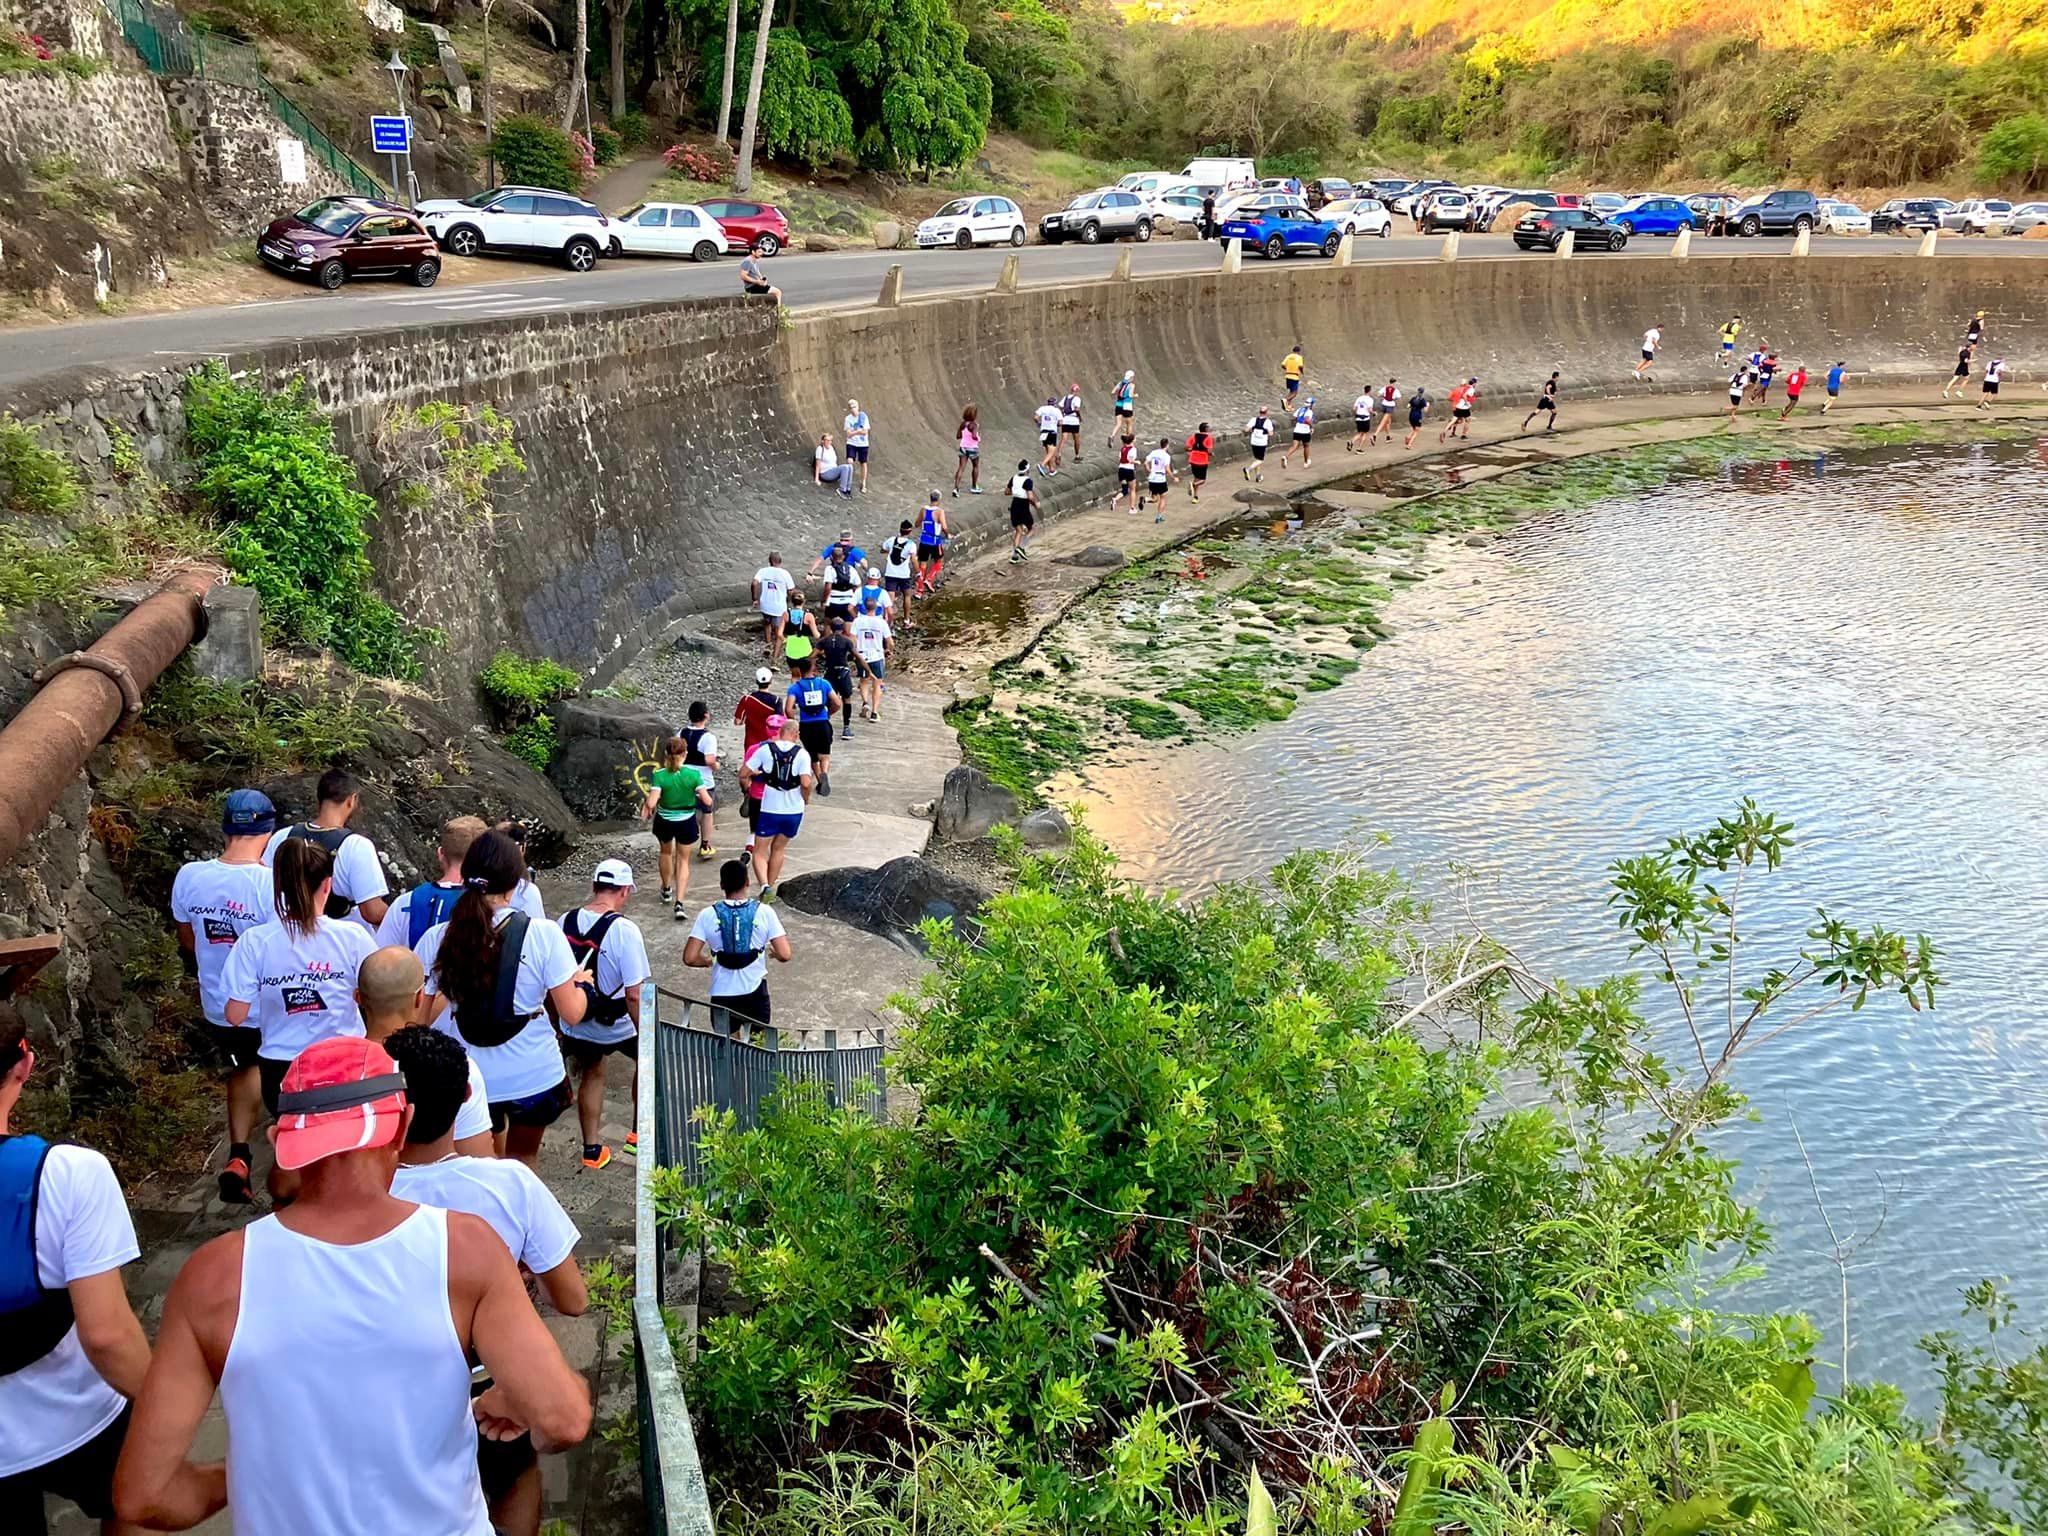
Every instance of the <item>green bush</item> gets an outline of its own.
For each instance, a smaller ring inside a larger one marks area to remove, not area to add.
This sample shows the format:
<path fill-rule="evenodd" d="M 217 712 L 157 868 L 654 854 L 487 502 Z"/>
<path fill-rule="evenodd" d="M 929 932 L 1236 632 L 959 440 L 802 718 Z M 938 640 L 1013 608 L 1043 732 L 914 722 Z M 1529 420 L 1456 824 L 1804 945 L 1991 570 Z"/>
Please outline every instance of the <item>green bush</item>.
<path fill-rule="evenodd" d="M 577 673 L 547 658 L 529 659 L 501 650 L 478 678 L 479 691 L 498 729 L 506 732 L 535 720 L 553 703 L 576 690 L 580 680 Z"/>
<path fill-rule="evenodd" d="M 500 120 L 490 146 L 501 179 L 506 182 L 550 188 L 572 193 L 579 191 L 583 181 L 579 155 L 569 136 L 551 124 L 531 115 L 516 115 Z"/>
<path fill-rule="evenodd" d="M 268 39 L 284 43 L 310 57 L 330 74 L 341 75 L 361 60 L 371 44 L 369 30 L 356 6 L 348 0 L 208 0 L 191 14 L 200 28 L 253 41 Z"/>
<path fill-rule="evenodd" d="M 638 149 L 651 142 L 653 135 L 653 126 L 647 114 L 635 108 L 628 107 L 611 113 L 610 127 L 624 149 Z"/>
<path fill-rule="evenodd" d="M 2048 117 L 2040 113 L 2028 113 L 2004 120 L 1986 134 L 1979 148 L 1977 174 L 1985 181 L 2029 192 L 2048 184 Z"/>
<path fill-rule="evenodd" d="M 593 156 L 598 165 L 611 165 L 619 159 L 624 143 L 616 132 L 606 126 L 595 126 L 592 131 L 591 142 Z"/>
<path fill-rule="evenodd" d="M 0 416 L 0 505 L 15 514 L 58 516 L 74 511 L 82 498 L 78 479 L 62 455 L 43 446 L 34 432 L 11 415 Z"/>
<path fill-rule="evenodd" d="M 548 714 L 540 714 L 511 730 L 504 736 L 504 745 L 509 752 L 525 761 L 538 772 L 546 771 L 556 751 L 557 736 L 553 720 Z"/>
<path fill-rule="evenodd" d="M 331 425 L 311 406 L 301 379 L 275 392 L 232 378 L 217 360 L 189 380 L 186 391 L 188 442 L 199 466 L 193 489 L 216 509 L 225 526 L 223 553 L 238 579 L 256 588 L 263 601 L 267 636 L 278 642 L 328 647 L 358 671 L 411 679 L 419 674 L 419 649 L 433 634 L 413 628 L 371 590 L 367 527 L 375 505 L 359 487 L 354 465 L 334 448 Z"/>

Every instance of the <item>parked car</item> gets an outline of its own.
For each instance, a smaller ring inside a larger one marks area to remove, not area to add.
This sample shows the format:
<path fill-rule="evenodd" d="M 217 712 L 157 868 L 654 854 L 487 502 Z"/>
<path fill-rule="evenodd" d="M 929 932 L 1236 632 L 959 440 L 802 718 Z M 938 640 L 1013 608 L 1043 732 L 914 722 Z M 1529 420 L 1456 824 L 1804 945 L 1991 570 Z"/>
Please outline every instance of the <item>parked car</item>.
<path fill-rule="evenodd" d="M 1604 250 L 1618 252 L 1627 245 L 1628 233 L 1590 209 L 1572 208 L 1530 213 L 1518 221 L 1513 230 L 1513 239 L 1519 249 L 1557 251 L 1567 230 L 1572 233 L 1575 251 Z"/>
<path fill-rule="evenodd" d="M 1628 201 L 1604 216 L 1629 235 L 1674 235 L 1681 229 L 1697 228 L 1697 217 L 1687 205 L 1674 197 L 1655 195 L 1644 195 Z"/>
<path fill-rule="evenodd" d="M 1966 233 L 1985 235 L 2001 232 L 2013 210 L 2013 203 L 2000 199 L 1971 199 L 1963 202 L 1943 217 L 1943 227 Z"/>
<path fill-rule="evenodd" d="M 1198 224 L 1202 216 L 1205 190 L 1191 187 L 1171 190 L 1154 196 L 1147 202 L 1146 208 L 1155 220 L 1155 228 L 1160 224 L 1168 222 L 1193 226 Z"/>
<path fill-rule="evenodd" d="M 1326 177 L 1308 181 L 1304 186 L 1304 192 L 1307 203 L 1311 210 L 1319 210 L 1332 202 L 1352 197 L 1354 193 L 1352 183 L 1342 177 Z"/>
<path fill-rule="evenodd" d="M 1137 192 L 1141 197 L 1149 199 L 1166 191 L 1185 185 L 1188 178 L 1174 173 L 1159 171 L 1130 173 L 1115 183 L 1119 190 Z"/>
<path fill-rule="evenodd" d="M 2028 230 L 2048 223 L 2048 202 L 2034 202 L 2015 206 L 2005 225 L 2004 233 L 2011 235 L 2021 234 Z"/>
<path fill-rule="evenodd" d="M 1019 248 L 1026 242 L 1027 228 L 1024 213 L 1012 199 L 1000 195 L 956 198 L 919 223 L 914 236 L 919 248 L 946 246 L 968 249 L 977 244 L 1007 244 Z"/>
<path fill-rule="evenodd" d="M 789 244 L 790 233 L 787 219 L 779 208 L 758 202 L 729 199 L 713 199 L 699 204 L 725 230 L 728 250 L 741 253 L 751 249 L 763 257 L 773 257 Z"/>
<path fill-rule="evenodd" d="M 1408 179 L 1395 177 L 1368 179 L 1354 183 L 1362 195 L 1370 195 L 1385 203 L 1389 203 L 1394 196 L 1407 190 L 1414 183 Z"/>
<path fill-rule="evenodd" d="M 1265 211 L 1285 207 L 1298 207 L 1306 209 L 1306 201 L 1299 196 L 1282 191 L 1244 191 L 1218 199 L 1217 212 L 1219 220 L 1230 215 Z"/>
<path fill-rule="evenodd" d="M 509 186 L 488 189 L 467 199 L 424 201 L 415 208 L 421 222 L 444 250 L 467 258 L 487 249 L 540 251 L 555 255 L 574 271 L 591 271 L 602 254 L 611 248 L 612 232 L 609 220 L 592 203 L 551 189 Z"/>
<path fill-rule="evenodd" d="M 1871 216 L 1872 232 L 1880 234 L 1917 233 L 1940 227 L 1943 210 L 1942 201 L 1933 199 L 1893 199 L 1880 206 Z"/>
<path fill-rule="evenodd" d="M 1453 184 L 1440 180 L 1425 180 L 1413 183 L 1408 187 L 1387 199 L 1390 209 L 1401 214 L 1411 214 L 1416 201 L 1440 189 L 1452 188 Z"/>
<path fill-rule="evenodd" d="M 1444 190 L 1433 194 L 1423 202 L 1419 216 L 1421 232 L 1426 234 L 1449 230 L 1464 230 L 1471 227 L 1473 219 L 1473 207 L 1471 199 L 1464 193 L 1452 190 Z"/>
<path fill-rule="evenodd" d="M 1544 190 L 1521 190 L 1507 189 L 1495 193 L 1480 202 L 1474 229 L 1489 230 L 1500 212 L 1509 205 L 1523 204 L 1543 210 L 1566 206 L 1557 194 Z"/>
<path fill-rule="evenodd" d="M 1615 213 L 1635 200 L 1627 195 L 1611 192 L 1596 192 L 1585 195 L 1582 201 L 1584 206 L 1590 207 L 1604 216 L 1612 218 Z"/>
<path fill-rule="evenodd" d="M 1862 235 L 1872 233 L 1872 217 L 1852 203 L 1830 201 L 1821 204 L 1819 228 L 1822 232 L 1835 235 Z"/>
<path fill-rule="evenodd" d="M 611 255 L 686 256 L 700 262 L 714 261 L 725 249 L 724 231 L 700 205 L 658 202 L 637 204 L 612 219 L 612 235 L 608 249 Z"/>
<path fill-rule="evenodd" d="M 1745 200 L 1729 218 L 1724 232 L 1748 238 L 1766 234 L 1775 235 L 1795 234 L 1812 229 L 1818 222 L 1819 200 L 1812 192 L 1795 189 L 1780 189 Z"/>
<path fill-rule="evenodd" d="M 1373 197 L 1360 196 L 1332 201 L 1318 211 L 1321 218 L 1356 236 L 1370 235 L 1385 238 L 1391 234 L 1392 217 L 1382 202 Z"/>
<path fill-rule="evenodd" d="M 1181 175 L 1190 182 L 1218 184 L 1227 188 L 1254 185 L 1258 178 L 1253 160 L 1238 158 L 1199 158 L 1188 162 Z"/>
<path fill-rule="evenodd" d="M 1088 244 L 1128 236 L 1142 242 L 1150 239 L 1154 222 L 1137 193 L 1107 188 L 1079 194 L 1062 210 L 1043 216 L 1039 235 L 1045 243 L 1059 243 L 1071 239 Z"/>
<path fill-rule="evenodd" d="M 1235 215 L 1221 222 L 1219 237 L 1224 240 L 1239 239 L 1248 248 L 1256 248 L 1270 259 L 1302 253 L 1335 256 L 1341 241 L 1342 231 L 1334 222 L 1319 218 L 1304 206 L 1296 205 L 1256 213 Z"/>
<path fill-rule="evenodd" d="M 422 288 L 433 286 L 442 268 L 436 241 L 412 215 L 397 205 L 360 197 L 323 198 L 266 225 L 256 244 L 263 265 L 288 276 L 309 277 L 331 292 L 352 277 L 402 276 Z"/>

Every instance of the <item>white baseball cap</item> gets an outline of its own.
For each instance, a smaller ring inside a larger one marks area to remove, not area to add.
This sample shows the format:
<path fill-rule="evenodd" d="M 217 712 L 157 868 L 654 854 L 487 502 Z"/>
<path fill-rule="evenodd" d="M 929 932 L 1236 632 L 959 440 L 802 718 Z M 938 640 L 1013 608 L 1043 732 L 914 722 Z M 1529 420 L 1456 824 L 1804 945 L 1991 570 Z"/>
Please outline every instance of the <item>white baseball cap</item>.
<path fill-rule="evenodd" d="M 607 859 L 598 863 L 593 872 L 592 881 L 594 887 L 633 889 L 635 884 L 634 872 L 630 864 L 623 859 Z"/>
<path fill-rule="evenodd" d="M 765 666 L 757 669 L 756 676 L 757 684 L 764 686 L 772 683 L 774 675 L 770 669 Z"/>

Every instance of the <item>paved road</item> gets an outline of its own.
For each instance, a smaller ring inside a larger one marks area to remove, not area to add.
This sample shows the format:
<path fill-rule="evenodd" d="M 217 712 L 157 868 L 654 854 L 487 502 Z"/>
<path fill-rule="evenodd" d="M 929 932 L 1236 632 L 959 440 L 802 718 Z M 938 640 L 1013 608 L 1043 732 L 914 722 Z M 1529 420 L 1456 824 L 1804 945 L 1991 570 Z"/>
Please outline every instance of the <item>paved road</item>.
<path fill-rule="evenodd" d="M 575 275 L 520 258 L 483 258 L 500 278 L 422 292 L 398 283 L 359 283 L 331 295 L 311 289 L 302 297 L 22 329 L 0 334 L 0 388 L 21 386 L 58 370 L 86 365 L 127 370 L 162 366 L 275 341 L 645 302 L 723 295 L 736 291 L 736 261 L 708 264 L 637 259 L 607 261 L 591 274 Z M 1000 269 L 1006 250 L 784 254 L 767 267 L 793 308 L 860 302 L 873 298 L 890 263 L 904 262 L 906 295 L 989 287 Z M 1055 284 L 1109 274 L 1117 255 L 1109 247 L 1031 246 L 1022 251 L 1025 284 Z M 1131 248 L 1137 275 L 1208 269 L 1219 263 L 1218 249 L 1207 242 L 1160 240 Z M 1815 253 L 1896 260 L 1913 260 L 1917 242 L 1897 239 L 1815 238 Z M 1361 243 L 1361 261 L 1431 261 L 1441 249 L 1441 237 L 1398 236 Z M 2023 259 L 2048 257 L 2048 241 L 1944 240 L 1940 251 Z M 1751 257 L 1785 256 L 1791 242 L 1781 239 L 1699 241 L 1696 251 Z M 1505 235 L 1466 237 L 1465 259 L 1544 260 L 1542 254 L 1517 255 Z M 1644 238 L 1622 255 L 1595 254 L 1581 260 L 1668 260 L 1670 241 Z"/>

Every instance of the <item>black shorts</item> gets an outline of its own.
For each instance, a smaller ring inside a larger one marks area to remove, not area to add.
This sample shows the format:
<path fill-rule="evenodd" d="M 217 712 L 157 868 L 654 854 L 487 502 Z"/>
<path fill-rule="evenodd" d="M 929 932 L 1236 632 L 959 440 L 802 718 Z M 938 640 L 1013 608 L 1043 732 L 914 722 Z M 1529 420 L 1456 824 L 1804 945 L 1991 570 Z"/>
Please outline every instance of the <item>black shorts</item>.
<path fill-rule="evenodd" d="M 1041 430 L 1040 439 L 1043 446 L 1049 447 L 1056 446 L 1058 439 L 1058 434 L 1056 430 Z"/>
<path fill-rule="evenodd" d="M 1263 461 L 1267 451 L 1267 445 L 1255 443 L 1250 445 L 1250 451 L 1255 461 Z"/>
<path fill-rule="evenodd" d="M 1544 411 L 1555 411 L 1555 402 L 1550 396 L 1540 396 L 1535 403 L 1534 409 Z"/>
<path fill-rule="evenodd" d="M 1967 363 L 1959 363 L 1955 369 L 1953 377 L 1958 378 L 1966 378 L 1970 371 Z"/>
<path fill-rule="evenodd" d="M 637 1033 L 619 1041 L 607 1043 L 594 1042 L 564 1033 L 560 1038 L 564 1049 L 570 1059 L 580 1067 L 587 1068 L 601 1062 L 607 1055 L 618 1054 L 637 1061 L 638 1047 Z"/>
<path fill-rule="evenodd" d="M 1134 411 L 1134 404 L 1130 403 L 1116 404 L 1115 414 L 1118 418 L 1125 419 L 1132 418 Z"/>
<path fill-rule="evenodd" d="M 280 1060 L 268 1057 L 258 1057 L 256 1064 L 259 1068 L 262 1100 L 273 1120 L 278 1116 L 278 1103 L 282 1082 L 291 1064 L 290 1060 Z"/>
<path fill-rule="evenodd" d="M 40 1536 L 45 1530 L 44 1493 L 51 1493 L 76 1505 L 88 1518 L 105 1521 L 113 1516 L 112 1483 L 114 1472 L 128 1429 L 133 1408 L 124 1406 L 116 1419 L 92 1439 L 53 1461 L 0 1478 L 0 1528 L 14 1536 Z"/>
<path fill-rule="evenodd" d="M 652 819 L 653 832 L 659 844 L 692 843 L 699 840 L 698 820 L 694 815 L 680 820 L 665 818 L 658 813 Z"/>
<path fill-rule="evenodd" d="M 1290 397 L 1296 394 L 1301 386 L 1301 380 L 1297 378 L 1290 378 L 1285 381 L 1286 385 L 1286 392 Z"/>
<path fill-rule="evenodd" d="M 1198 484 L 1205 483 L 1209 467 L 1206 463 L 1200 464 L 1191 463 L 1189 467 L 1192 480 Z"/>
<path fill-rule="evenodd" d="M 544 1128 L 554 1122 L 574 1099 L 565 1073 L 564 1078 L 551 1088 L 519 1099 L 489 1101 L 490 1124 L 494 1133 L 502 1132 L 510 1126 Z"/>
<path fill-rule="evenodd" d="M 1460 420 L 1466 420 L 1470 418 L 1473 410 L 1469 407 L 1454 408 L 1454 418 Z"/>
<path fill-rule="evenodd" d="M 240 1071 L 257 1063 L 261 1039 L 261 1030 L 250 1026 L 229 1026 L 208 1024 L 208 1030 L 217 1048 L 235 1071 Z"/>
<path fill-rule="evenodd" d="M 1424 419 L 1423 415 L 1416 413 L 1410 413 L 1408 420 L 1409 424 L 1412 429 L 1421 427 Z"/>
<path fill-rule="evenodd" d="M 1013 504 L 1010 511 L 1010 522 L 1012 527 L 1028 529 L 1035 527 L 1035 514 L 1028 504 Z"/>
<path fill-rule="evenodd" d="M 814 759 L 830 756 L 833 742 L 833 727 L 829 718 L 822 721 L 804 721 L 799 723 L 799 739 L 804 749 Z"/>
<path fill-rule="evenodd" d="M 1161 479 L 1148 479 L 1148 494 L 1155 498 L 1163 497 L 1168 489 L 1168 481 Z"/>
<path fill-rule="evenodd" d="M 1312 440 L 1313 432 L 1296 429 L 1292 435 L 1294 443 L 1306 443 Z"/>
<path fill-rule="evenodd" d="M 1120 484 L 1127 485 L 1135 480 L 1135 467 L 1119 465 L 1117 472 Z"/>
<path fill-rule="evenodd" d="M 1071 421 L 1062 420 L 1059 429 L 1061 434 L 1078 436 L 1081 429 L 1082 424 L 1079 420 Z"/>
<path fill-rule="evenodd" d="M 943 554 L 943 545 L 922 544 L 918 545 L 918 558 L 921 563 L 929 564 L 937 562 Z"/>
<path fill-rule="evenodd" d="M 1801 397 L 1799 393 L 1795 392 L 1788 392 L 1787 399 L 1788 407 L 1796 405 L 1799 401 Z M 1987 387 L 1993 392 L 1995 392 L 1995 386 Z"/>
<path fill-rule="evenodd" d="M 757 1025 L 765 1026 L 772 1023 L 772 1006 L 766 981 L 748 994 L 714 996 L 710 1001 L 713 1017 L 713 1030 L 717 1031 L 721 1022 L 718 1017 L 721 1011 L 748 1020 Z"/>
<path fill-rule="evenodd" d="M 743 284 L 743 296 L 750 298 L 767 298 L 772 296 L 772 285 L 764 284 L 759 285 Z"/>
<path fill-rule="evenodd" d="M 1363 416 L 1354 416 L 1354 423 L 1355 433 L 1364 434 L 1370 431 L 1371 421 L 1369 417 Z"/>
<path fill-rule="evenodd" d="M 901 595 L 910 591 L 913 583 L 913 578 L 909 576 L 885 576 L 884 581 L 886 590 L 892 594 Z"/>
<path fill-rule="evenodd" d="M 1983 394 L 1987 396 L 1996 396 L 1999 392 L 2000 385 L 1996 382 L 1986 381 L 1981 387 Z"/>
<path fill-rule="evenodd" d="M 849 445 L 846 450 L 847 459 L 849 463 L 867 463 L 869 459 L 869 447 Z"/>

